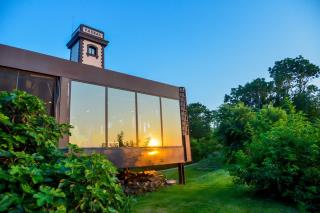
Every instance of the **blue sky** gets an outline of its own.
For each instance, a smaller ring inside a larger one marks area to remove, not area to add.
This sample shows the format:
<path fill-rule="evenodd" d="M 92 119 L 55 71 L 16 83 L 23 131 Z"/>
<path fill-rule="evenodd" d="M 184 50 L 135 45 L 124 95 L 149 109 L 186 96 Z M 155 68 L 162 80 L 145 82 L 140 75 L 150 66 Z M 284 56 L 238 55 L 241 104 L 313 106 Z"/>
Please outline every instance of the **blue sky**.
<path fill-rule="evenodd" d="M 105 53 L 106 68 L 187 88 L 189 102 L 200 102 L 213 109 L 222 104 L 224 94 L 229 93 L 231 88 L 260 77 L 268 78 L 268 67 L 272 66 L 276 60 L 301 55 L 320 66 L 320 1 L 314 0 L 267 0 L 263 1 L 239 0 L 187 0 L 183 1 L 177 0 L 98 1 L 90 0 L 68 1 L 60 0 L 44 1 L 0 0 L 0 43 L 68 59 L 69 51 L 65 45 L 70 38 L 71 32 L 81 23 L 97 28 L 105 32 L 105 36 L 110 42 Z"/>

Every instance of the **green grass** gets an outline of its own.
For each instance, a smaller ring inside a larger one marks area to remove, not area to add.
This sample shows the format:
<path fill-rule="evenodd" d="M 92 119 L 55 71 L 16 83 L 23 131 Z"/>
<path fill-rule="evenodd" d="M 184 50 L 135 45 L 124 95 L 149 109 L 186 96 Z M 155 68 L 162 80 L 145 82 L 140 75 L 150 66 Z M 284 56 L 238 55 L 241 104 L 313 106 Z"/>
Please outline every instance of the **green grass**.
<path fill-rule="evenodd" d="M 215 171 L 211 161 L 207 160 L 197 164 L 191 165 L 186 167 L 186 185 L 178 185 L 166 187 L 154 192 L 137 197 L 133 207 L 133 212 L 141 213 L 142 212 L 158 213 L 173 212 L 185 213 L 192 212 L 226 212 L 235 213 L 239 212 L 270 213 L 298 212 L 294 207 L 268 199 L 257 198 L 248 188 L 234 184 L 231 177 L 226 170 L 217 167 Z M 177 173 L 176 169 L 169 169 L 164 172 L 169 179 L 177 179 Z"/>

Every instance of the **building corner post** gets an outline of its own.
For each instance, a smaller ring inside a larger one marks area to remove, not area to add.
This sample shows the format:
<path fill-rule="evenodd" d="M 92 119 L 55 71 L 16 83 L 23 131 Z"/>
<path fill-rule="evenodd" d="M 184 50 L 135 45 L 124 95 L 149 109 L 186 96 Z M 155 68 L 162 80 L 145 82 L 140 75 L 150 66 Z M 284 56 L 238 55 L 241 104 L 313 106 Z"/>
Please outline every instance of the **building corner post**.
<path fill-rule="evenodd" d="M 184 163 L 179 163 L 178 166 L 179 180 L 179 184 L 184 185 L 185 183 L 185 174 L 184 167 Z"/>

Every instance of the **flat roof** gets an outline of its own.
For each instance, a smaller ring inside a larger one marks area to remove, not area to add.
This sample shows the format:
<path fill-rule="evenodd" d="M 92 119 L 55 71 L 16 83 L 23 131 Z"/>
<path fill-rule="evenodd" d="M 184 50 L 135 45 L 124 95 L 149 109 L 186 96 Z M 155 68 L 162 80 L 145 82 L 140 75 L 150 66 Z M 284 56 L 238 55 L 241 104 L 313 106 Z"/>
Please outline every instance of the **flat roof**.
<path fill-rule="evenodd" d="M 73 80 L 104 86 L 139 92 L 159 96 L 171 98 L 175 99 L 179 99 L 179 87 L 167 84 L 130 75 L 110 70 L 79 63 L 64 59 L 39 53 L 31 51 L 0 44 L 0 66 L 8 67 L 28 71 L 40 73 L 54 76 L 63 77 Z"/>

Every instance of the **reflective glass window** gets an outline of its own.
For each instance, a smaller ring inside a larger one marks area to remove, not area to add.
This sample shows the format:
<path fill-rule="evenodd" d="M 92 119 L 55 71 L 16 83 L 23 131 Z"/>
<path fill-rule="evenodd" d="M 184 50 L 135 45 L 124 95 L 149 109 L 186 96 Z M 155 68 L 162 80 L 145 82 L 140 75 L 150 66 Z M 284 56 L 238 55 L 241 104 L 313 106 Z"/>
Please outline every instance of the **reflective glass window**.
<path fill-rule="evenodd" d="M 18 77 L 18 71 L 6 68 L 1 67 L 0 70 L 0 91 L 11 91 L 15 89 L 16 89 Z"/>
<path fill-rule="evenodd" d="M 96 48 L 91 46 L 89 46 L 88 49 L 88 54 L 91 55 L 96 56 Z"/>
<path fill-rule="evenodd" d="M 161 98 L 162 113 L 163 135 L 163 146 L 182 146 L 182 138 L 181 127 L 180 108 L 179 101 L 177 100 L 165 98 Z"/>
<path fill-rule="evenodd" d="M 139 142 L 138 142 L 140 147 L 151 147 L 162 146 L 161 131 L 160 107 L 160 98 L 155 96 L 148 95 L 137 93 L 138 111 L 138 138 Z"/>
<path fill-rule="evenodd" d="M 74 128 L 71 129 L 72 136 L 70 138 L 70 143 L 76 144 L 81 147 L 106 147 L 105 130 L 105 87 L 89 84 L 77 82 L 73 81 L 71 85 L 71 91 L 70 114 L 70 123 Z"/>
<path fill-rule="evenodd" d="M 136 139 L 136 120 L 135 99 L 135 93 L 133 92 L 116 89 L 108 88 L 108 147 L 130 147 L 137 146 Z"/>
<path fill-rule="evenodd" d="M 25 91 L 29 93 L 38 97 L 43 100 L 47 108 L 48 113 L 52 115 L 53 115 L 54 109 L 54 97 L 56 89 L 56 78 L 51 76 L 22 71 L 19 71 L 18 80 L 18 85 L 17 89 Z"/>

